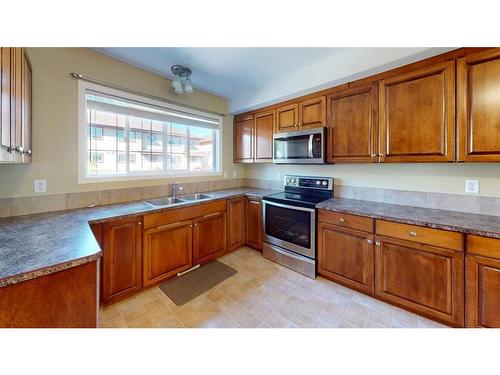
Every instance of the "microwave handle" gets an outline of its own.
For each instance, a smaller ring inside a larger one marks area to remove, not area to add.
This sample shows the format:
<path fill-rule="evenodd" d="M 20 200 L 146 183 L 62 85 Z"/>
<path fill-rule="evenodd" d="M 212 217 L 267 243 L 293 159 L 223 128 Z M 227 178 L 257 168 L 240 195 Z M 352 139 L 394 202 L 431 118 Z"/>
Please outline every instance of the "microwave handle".
<path fill-rule="evenodd" d="M 314 135 L 312 134 L 309 135 L 308 148 L 308 157 L 310 158 L 314 158 L 313 151 L 313 143 Z"/>

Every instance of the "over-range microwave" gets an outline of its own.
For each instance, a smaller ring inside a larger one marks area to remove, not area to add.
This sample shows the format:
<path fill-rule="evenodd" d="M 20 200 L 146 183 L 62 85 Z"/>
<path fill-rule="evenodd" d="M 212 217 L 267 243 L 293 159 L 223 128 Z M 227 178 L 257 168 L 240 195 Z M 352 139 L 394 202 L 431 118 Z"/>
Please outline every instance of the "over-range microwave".
<path fill-rule="evenodd" d="M 325 159 L 325 129 L 322 127 L 289 132 L 277 133 L 273 135 L 274 150 L 273 155 L 273 162 L 279 164 L 323 164 Z"/>

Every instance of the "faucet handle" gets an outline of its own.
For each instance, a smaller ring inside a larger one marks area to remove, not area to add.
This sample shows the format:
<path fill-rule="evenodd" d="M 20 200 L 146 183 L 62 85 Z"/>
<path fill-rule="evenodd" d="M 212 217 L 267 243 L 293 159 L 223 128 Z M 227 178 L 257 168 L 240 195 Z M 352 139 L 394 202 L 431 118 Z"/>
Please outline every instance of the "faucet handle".
<path fill-rule="evenodd" d="M 179 192 L 183 192 L 184 191 L 184 187 L 182 186 L 178 186 L 177 189 Z"/>

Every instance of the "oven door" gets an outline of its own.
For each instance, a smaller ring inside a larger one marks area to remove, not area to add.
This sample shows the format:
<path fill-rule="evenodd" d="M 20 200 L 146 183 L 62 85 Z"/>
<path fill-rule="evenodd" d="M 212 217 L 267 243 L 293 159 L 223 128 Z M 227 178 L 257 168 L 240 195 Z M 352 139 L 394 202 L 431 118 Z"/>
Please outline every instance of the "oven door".
<path fill-rule="evenodd" d="M 324 163 L 324 128 L 317 128 L 315 129 L 310 129 L 294 132 L 278 133 L 273 136 L 274 147 L 273 162 L 280 164 L 320 164 Z"/>
<path fill-rule="evenodd" d="M 264 241 L 310 258 L 315 260 L 315 227 L 316 213 L 315 209 L 293 206 L 280 203 L 265 201 L 264 199 L 263 203 Z"/>

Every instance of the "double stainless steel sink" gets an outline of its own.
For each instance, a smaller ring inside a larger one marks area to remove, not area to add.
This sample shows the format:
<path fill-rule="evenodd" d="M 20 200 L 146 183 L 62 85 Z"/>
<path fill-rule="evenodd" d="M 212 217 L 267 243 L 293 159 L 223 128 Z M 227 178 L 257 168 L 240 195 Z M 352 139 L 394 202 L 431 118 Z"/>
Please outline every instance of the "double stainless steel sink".
<path fill-rule="evenodd" d="M 182 203 L 186 203 L 192 201 L 202 200 L 212 198 L 212 196 L 205 194 L 197 193 L 195 194 L 184 195 L 177 197 L 167 197 L 150 200 L 145 201 L 145 203 L 153 207 L 162 207 L 174 205 Z"/>

